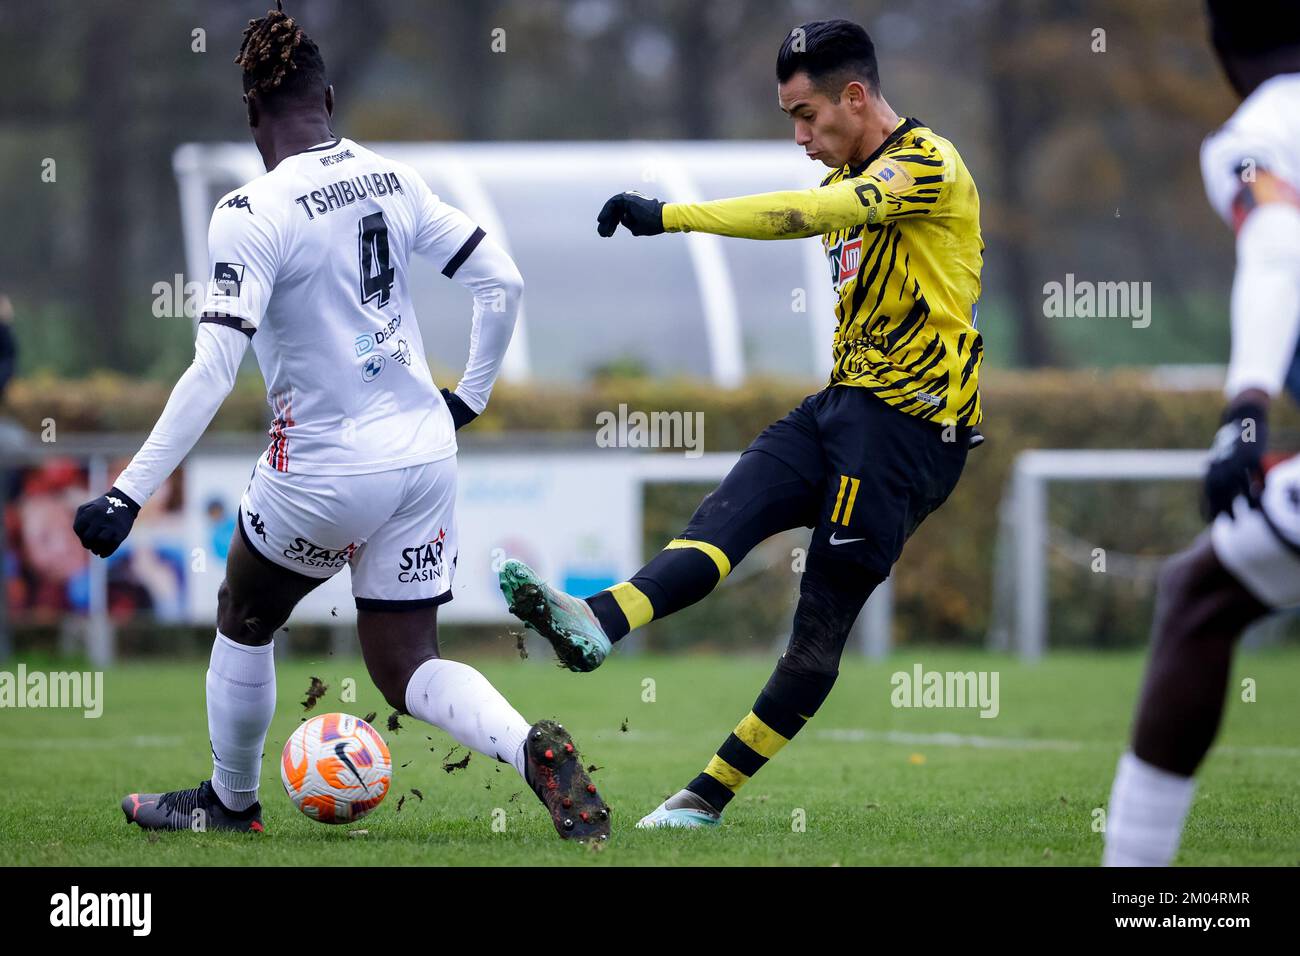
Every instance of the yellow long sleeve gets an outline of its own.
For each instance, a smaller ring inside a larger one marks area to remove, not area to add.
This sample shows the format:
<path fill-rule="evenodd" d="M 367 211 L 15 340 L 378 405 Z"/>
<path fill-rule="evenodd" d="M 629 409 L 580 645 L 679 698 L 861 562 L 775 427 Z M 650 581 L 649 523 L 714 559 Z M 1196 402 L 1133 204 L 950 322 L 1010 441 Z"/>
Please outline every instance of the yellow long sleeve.
<path fill-rule="evenodd" d="M 662 208 L 665 230 L 672 232 L 702 232 L 732 237 L 766 240 L 805 238 L 849 228 L 856 224 L 878 222 L 882 217 L 884 196 L 876 184 L 864 177 L 810 189 L 772 192 L 691 204 L 669 203 Z"/>

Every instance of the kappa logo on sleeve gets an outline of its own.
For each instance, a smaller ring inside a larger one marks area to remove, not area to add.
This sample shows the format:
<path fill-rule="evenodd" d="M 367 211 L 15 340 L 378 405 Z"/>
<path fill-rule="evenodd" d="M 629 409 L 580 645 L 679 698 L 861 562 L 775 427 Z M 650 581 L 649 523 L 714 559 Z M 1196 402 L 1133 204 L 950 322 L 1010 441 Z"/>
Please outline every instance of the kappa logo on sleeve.
<path fill-rule="evenodd" d="M 254 215 L 249 198 L 242 195 L 236 194 L 225 202 L 220 204 L 219 208 L 245 209 L 250 215 Z"/>
<path fill-rule="evenodd" d="M 241 296 L 242 282 L 245 271 L 245 264 L 226 262 L 215 262 L 212 280 L 212 292 L 216 295 L 231 297 L 237 297 Z"/>

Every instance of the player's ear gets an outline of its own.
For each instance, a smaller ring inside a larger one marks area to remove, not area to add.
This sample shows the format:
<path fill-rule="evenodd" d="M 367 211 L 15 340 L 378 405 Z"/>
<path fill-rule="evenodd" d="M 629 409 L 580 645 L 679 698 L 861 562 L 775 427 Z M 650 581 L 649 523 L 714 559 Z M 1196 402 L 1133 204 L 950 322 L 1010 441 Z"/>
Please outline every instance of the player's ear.
<path fill-rule="evenodd" d="M 849 107 L 856 110 L 863 108 L 869 98 L 869 92 L 863 83 L 856 80 L 848 82 L 841 95 L 842 100 L 847 98 Z"/>
<path fill-rule="evenodd" d="M 325 91 L 325 107 L 327 114 L 332 117 L 334 109 L 334 93 L 332 84 L 330 84 Z"/>
<path fill-rule="evenodd" d="M 255 91 L 251 91 L 245 94 L 243 98 L 246 105 L 249 128 L 257 128 L 260 121 L 260 105 Z"/>

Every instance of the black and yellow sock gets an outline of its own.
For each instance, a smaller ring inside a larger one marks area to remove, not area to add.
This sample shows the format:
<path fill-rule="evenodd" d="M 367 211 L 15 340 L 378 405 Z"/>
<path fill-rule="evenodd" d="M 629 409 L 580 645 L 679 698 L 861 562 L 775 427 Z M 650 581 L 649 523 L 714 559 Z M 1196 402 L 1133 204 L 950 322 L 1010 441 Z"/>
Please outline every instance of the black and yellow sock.
<path fill-rule="evenodd" d="M 704 541 L 675 539 L 631 579 L 585 599 L 608 637 L 615 642 L 631 631 L 656 618 L 661 618 L 697 602 L 709 594 L 731 570 L 731 563 L 721 549 Z"/>
<path fill-rule="evenodd" d="M 801 582 L 801 597 L 794 616 L 791 641 L 749 715 L 737 726 L 703 771 L 686 787 L 721 812 L 742 785 L 785 745 L 821 707 L 835 682 L 844 645 L 854 622 L 869 594 L 884 576 L 848 562 L 813 555 Z"/>
<path fill-rule="evenodd" d="M 687 785 L 687 789 L 704 799 L 720 813 L 744 784 L 792 739 L 821 706 L 834 683 L 835 674 L 808 675 L 790 669 L 783 658 L 757 699 L 751 712 L 740 722 L 699 775 Z"/>

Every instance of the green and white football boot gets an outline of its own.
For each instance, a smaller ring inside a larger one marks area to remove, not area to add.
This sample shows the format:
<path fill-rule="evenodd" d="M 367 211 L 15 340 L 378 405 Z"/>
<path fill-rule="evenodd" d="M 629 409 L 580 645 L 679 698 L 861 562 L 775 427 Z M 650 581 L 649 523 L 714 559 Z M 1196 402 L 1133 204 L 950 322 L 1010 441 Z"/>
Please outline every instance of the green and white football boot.
<path fill-rule="evenodd" d="M 560 661 L 571 671 L 589 672 L 601 665 L 613 646 L 586 602 L 549 586 L 526 564 L 516 559 L 508 559 L 499 570 L 500 588 L 508 603 L 510 612 L 543 637 L 552 645 Z"/>

